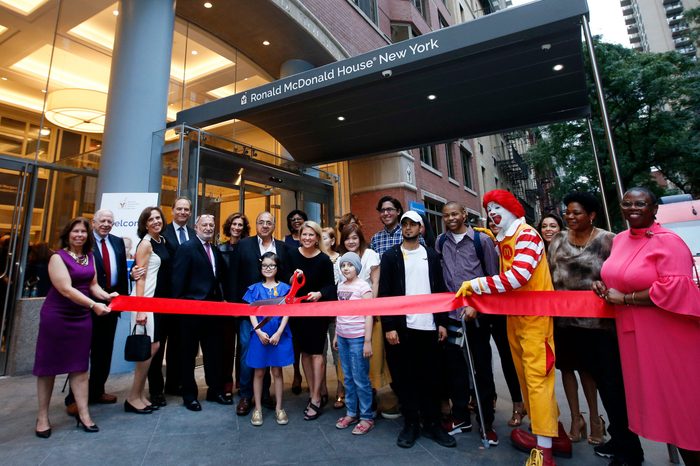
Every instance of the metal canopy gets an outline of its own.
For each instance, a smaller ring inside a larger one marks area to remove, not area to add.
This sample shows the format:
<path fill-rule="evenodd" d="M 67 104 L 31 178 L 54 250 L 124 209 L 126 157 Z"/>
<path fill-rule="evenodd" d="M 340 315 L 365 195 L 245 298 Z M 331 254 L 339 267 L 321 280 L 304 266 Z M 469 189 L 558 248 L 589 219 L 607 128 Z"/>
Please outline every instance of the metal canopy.
<path fill-rule="evenodd" d="M 298 162 L 313 164 L 342 160 L 430 144 L 584 117 L 590 114 L 587 96 L 581 34 L 581 18 L 589 13 L 585 0 L 539 0 L 347 59 L 320 67 L 178 113 L 177 122 L 199 127 L 236 118 L 246 121 L 266 131 L 278 140 Z"/>

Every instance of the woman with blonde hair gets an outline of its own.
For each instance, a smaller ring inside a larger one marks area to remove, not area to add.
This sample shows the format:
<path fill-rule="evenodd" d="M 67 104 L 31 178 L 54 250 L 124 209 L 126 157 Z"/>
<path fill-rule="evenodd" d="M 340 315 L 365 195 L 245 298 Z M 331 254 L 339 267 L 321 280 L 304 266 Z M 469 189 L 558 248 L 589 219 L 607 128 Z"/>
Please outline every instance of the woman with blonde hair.
<path fill-rule="evenodd" d="M 306 302 L 328 301 L 336 300 L 336 288 L 334 278 L 333 265 L 326 252 L 326 248 L 322 240 L 322 229 L 315 221 L 305 221 L 299 230 L 299 236 L 300 246 L 290 254 L 291 268 L 304 275 L 306 281 L 304 286 L 298 292 L 297 297 L 306 296 Z M 297 336 L 302 357 L 302 364 L 310 391 L 310 399 L 304 414 L 304 420 L 315 420 L 321 415 L 321 385 L 325 367 L 323 355 L 330 317 L 301 317 L 290 319 L 293 334 Z"/>

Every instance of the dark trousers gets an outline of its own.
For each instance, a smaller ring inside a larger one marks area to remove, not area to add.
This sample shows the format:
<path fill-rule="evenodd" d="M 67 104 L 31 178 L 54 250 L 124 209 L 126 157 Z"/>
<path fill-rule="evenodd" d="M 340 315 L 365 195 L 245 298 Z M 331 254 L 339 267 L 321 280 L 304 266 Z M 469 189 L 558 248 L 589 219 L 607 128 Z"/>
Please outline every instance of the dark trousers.
<path fill-rule="evenodd" d="M 181 385 L 180 350 L 180 320 L 181 316 L 177 315 L 161 314 L 157 313 L 155 316 L 155 326 L 157 338 L 160 343 L 159 349 L 153 357 L 149 368 L 148 379 L 149 391 L 151 395 L 158 395 L 165 392 L 173 394 L 178 393 Z M 164 379 L 162 367 L 165 354 L 166 364 L 166 373 Z"/>
<path fill-rule="evenodd" d="M 105 384 L 110 373 L 115 334 L 118 320 L 120 313 L 117 312 L 108 314 L 105 316 L 98 316 L 92 311 L 92 334 L 90 358 L 89 395 L 89 400 L 97 400 L 101 395 L 105 393 Z"/>
<path fill-rule="evenodd" d="M 486 327 L 490 332 L 498 351 L 500 358 L 502 371 L 511 397 L 512 402 L 517 403 L 523 401 L 518 378 L 513 361 L 507 334 L 507 316 L 480 314 L 478 320 L 480 327 Z"/>
<path fill-rule="evenodd" d="M 643 461 L 643 450 L 638 436 L 629 430 L 628 423 L 627 409 L 617 336 L 614 330 L 593 330 L 585 329 L 588 343 L 582 356 L 586 358 L 587 369 L 595 380 L 602 403 L 609 419 L 609 425 L 608 429 L 615 454 L 618 459 L 632 462 Z"/>
<path fill-rule="evenodd" d="M 434 425 L 439 422 L 440 410 L 439 385 L 436 381 L 440 373 L 440 369 L 438 365 L 440 355 L 437 331 L 429 331 L 407 329 L 399 331 L 399 344 L 392 349 L 397 350 L 397 361 L 400 375 L 397 394 L 401 405 L 401 410 L 407 424 L 413 424 L 422 421 L 424 425 Z M 393 380 L 395 374 L 389 366 Z"/>
<path fill-rule="evenodd" d="M 481 325 L 477 327 L 475 320 L 467 323 L 467 338 L 474 363 L 475 379 L 474 383 L 477 387 L 486 427 L 491 428 L 494 418 L 493 402 L 495 395 L 495 386 L 492 369 L 492 356 L 490 343 L 491 333 L 489 325 Z M 457 421 L 464 421 L 470 418 L 468 406 L 470 392 L 469 387 L 469 368 L 463 347 L 448 343 L 444 346 L 444 357 L 447 380 L 448 393 L 453 405 L 452 410 L 453 418 Z M 452 324 L 460 326 L 455 320 Z"/>
<path fill-rule="evenodd" d="M 392 381 L 390 384 L 391 388 L 398 397 L 402 378 L 401 367 L 401 348 L 397 345 L 390 345 L 385 337 L 384 345 L 386 361 L 391 377 Z"/>
<path fill-rule="evenodd" d="M 201 345 L 204 362 L 205 381 L 208 387 L 208 393 L 215 395 L 223 394 L 223 386 L 221 374 L 222 366 L 223 332 L 222 318 L 213 316 L 202 316 L 186 315 L 181 317 L 181 364 L 182 396 L 185 404 L 197 399 L 198 389 L 194 376 L 195 362 L 199 346 Z"/>

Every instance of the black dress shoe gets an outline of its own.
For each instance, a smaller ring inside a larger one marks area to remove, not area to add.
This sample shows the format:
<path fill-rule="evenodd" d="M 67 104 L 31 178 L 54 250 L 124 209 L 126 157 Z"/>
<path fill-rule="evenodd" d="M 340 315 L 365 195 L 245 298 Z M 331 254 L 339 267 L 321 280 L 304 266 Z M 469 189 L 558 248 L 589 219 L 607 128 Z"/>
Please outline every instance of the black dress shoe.
<path fill-rule="evenodd" d="M 222 394 L 207 394 L 206 400 L 210 402 L 215 402 L 219 404 L 226 405 L 233 405 L 233 398 Z"/>
<path fill-rule="evenodd" d="M 153 407 L 153 408 L 157 409 L 161 407 L 166 407 L 167 403 L 165 396 L 161 393 L 162 394 L 155 394 L 151 395 L 150 400 Z"/>
<path fill-rule="evenodd" d="M 397 441 L 397 445 L 402 448 L 410 448 L 414 446 L 415 442 L 418 437 L 420 433 L 420 426 L 417 424 L 409 423 L 405 423 L 403 428 L 399 434 Z"/>
<path fill-rule="evenodd" d="M 90 425 L 88 425 L 84 424 L 78 415 L 77 417 L 76 415 L 76 427 L 82 427 L 83 431 L 86 432 L 91 433 L 95 433 L 99 432 L 99 428 L 96 424 Z"/>
<path fill-rule="evenodd" d="M 150 414 L 154 411 L 153 410 L 150 406 L 146 406 L 145 408 L 140 409 L 135 407 L 128 402 L 128 400 L 124 400 L 124 411 L 128 413 L 143 414 Z"/>
<path fill-rule="evenodd" d="M 191 400 L 193 401 L 184 401 L 184 405 L 188 410 L 197 412 L 202 410 L 201 404 L 196 400 Z"/>
<path fill-rule="evenodd" d="M 424 436 L 434 441 L 441 446 L 451 448 L 456 446 L 456 442 L 455 438 L 450 435 L 443 430 L 438 424 L 434 424 L 423 428 L 423 432 L 422 430 Z"/>

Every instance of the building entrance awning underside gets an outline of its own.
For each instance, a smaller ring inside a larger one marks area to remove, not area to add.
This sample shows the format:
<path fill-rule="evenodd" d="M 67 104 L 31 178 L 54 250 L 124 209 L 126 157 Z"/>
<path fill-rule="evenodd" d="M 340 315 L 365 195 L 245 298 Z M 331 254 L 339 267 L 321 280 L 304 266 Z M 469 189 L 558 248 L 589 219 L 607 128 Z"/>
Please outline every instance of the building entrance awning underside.
<path fill-rule="evenodd" d="M 237 118 L 261 128 L 276 138 L 297 161 L 311 165 L 400 150 L 413 147 L 584 117 L 590 114 L 587 95 L 580 20 L 589 11 L 585 0 L 540 0 L 392 45 L 358 56 L 320 67 L 178 113 L 177 122 L 199 127 Z"/>

